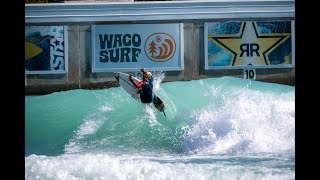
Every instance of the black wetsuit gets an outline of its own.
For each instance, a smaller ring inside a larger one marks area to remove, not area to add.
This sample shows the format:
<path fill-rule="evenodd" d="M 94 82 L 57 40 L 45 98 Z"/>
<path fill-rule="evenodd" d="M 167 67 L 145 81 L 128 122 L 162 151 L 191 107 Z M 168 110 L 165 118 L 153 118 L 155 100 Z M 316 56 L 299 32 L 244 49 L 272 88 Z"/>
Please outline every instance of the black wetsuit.
<path fill-rule="evenodd" d="M 153 100 L 153 78 L 151 75 L 151 78 L 147 81 L 146 82 L 142 81 L 138 83 L 138 84 L 134 82 L 134 80 L 130 78 L 130 80 L 136 88 L 142 88 L 139 91 L 141 102 L 146 103 L 151 103 Z"/>
<path fill-rule="evenodd" d="M 153 99 L 153 78 L 151 75 L 151 78 L 147 81 L 142 84 L 141 89 L 139 92 L 141 101 L 144 103 L 151 103 Z"/>

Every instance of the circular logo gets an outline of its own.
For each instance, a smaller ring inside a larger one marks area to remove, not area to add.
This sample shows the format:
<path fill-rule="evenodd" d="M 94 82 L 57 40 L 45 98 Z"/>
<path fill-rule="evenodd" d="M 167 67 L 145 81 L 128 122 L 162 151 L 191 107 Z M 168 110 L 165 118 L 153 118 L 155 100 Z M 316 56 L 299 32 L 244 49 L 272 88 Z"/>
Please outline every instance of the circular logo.
<path fill-rule="evenodd" d="M 176 51 L 176 44 L 174 38 L 170 35 L 169 34 L 160 32 L 161 33 L 155 33 L 149 36 L 145 42 L 144 49 L 146 55 L 150 60 L 158 62 L 161 62 L 170 60 L 174 55 Z"/>

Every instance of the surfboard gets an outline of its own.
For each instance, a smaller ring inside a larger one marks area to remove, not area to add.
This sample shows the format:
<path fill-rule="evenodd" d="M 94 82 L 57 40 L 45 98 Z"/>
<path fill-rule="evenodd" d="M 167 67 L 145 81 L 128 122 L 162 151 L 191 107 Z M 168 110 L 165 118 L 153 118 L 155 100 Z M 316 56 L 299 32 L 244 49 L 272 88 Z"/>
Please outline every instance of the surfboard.
<path fill-rule="evenodd" d="M 129 78 L 129 75 L 125 73 L 119 72 L 115 72 L 114 75 L 117 81 L 122 88 L 130 95 L 135 99 L 141 102 L 139 92 L 138 94 L 138 89 L 133 85 Z M 153 92 L 153 101 L 152 103 L 155 107 L 157 109 L 161 112 L 166 116 L 165 111 L 164 113 L 165 106 L 162 100 Z M 138 82 L 142 81 L 135 77 L 133 77 L 133 79 L 136 83 L 140 83 Z"/>

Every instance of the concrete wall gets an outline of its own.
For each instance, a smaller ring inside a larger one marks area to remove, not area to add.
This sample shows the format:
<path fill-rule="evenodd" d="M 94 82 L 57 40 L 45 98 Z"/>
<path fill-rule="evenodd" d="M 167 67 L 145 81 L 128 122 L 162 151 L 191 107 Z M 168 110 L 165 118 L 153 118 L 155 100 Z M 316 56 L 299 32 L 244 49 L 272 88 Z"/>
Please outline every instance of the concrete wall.
<path fill-rule="evenodd" d="M 91 72 L 91 63 L 92 59 L 91 54 L 92 51 L 91 46 L 91 23 L 67 23 L 68 38 L 66 43 L 68 43 L 68 69 L 66 74 L 27 74 L 26 76 L 25 95 L 34 95 L 45 94 L 57 91 L 76 89 L 92 89 L 114 87 L 119 85 L 111 72 Z M 210 70 L 205 70 L 204 39 L 204 22 L 208 22 L 208 19 L 203 19 L 201 20 L 196 19 L 192 20 L 179 20 L 183 23 L 184 45 L 184 70 L 180 71 L 169 71 L 165 72 L 165 78 L 162 83 L 173 81 L 183 81 L 196 80 L 204 78 L 228 76 L 243 78 L 243 69 L 232 69 Z M 289 85 L 295 85 L 295 67 L 290 68 L 280 68 L 256 69 L 256 80 L 259 81 L 277 83 Z M 173 20 L 169 21 L 153 21 L 152 23 L 156 23 L 177 22 Z M 145 23 L 151 23 L 150 21 L 145 21 Z M 126 23 L 135 23 L 133 22 L 123 22 Z M 108 24 L 112 24 L 112 22 L 108 22 Z M 114 22 L 118 24 L 122 22 Z M 144 23 L 142 20 L 140 23 Z"/>

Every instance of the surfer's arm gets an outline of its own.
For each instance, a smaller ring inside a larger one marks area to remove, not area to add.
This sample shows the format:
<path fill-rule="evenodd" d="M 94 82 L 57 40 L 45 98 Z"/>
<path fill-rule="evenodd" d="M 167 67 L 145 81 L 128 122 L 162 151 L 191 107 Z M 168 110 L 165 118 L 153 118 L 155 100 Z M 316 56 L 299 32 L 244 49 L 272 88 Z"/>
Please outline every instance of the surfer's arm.
<path fill-rule="evenodd" d="M 130 81 L 131 81 L 136 88 L 142 88 L 140 87 L 144 84 L 143 83 L 142 81 L 137 84 L 136 82 L 135 84 L 135 82 L 132 77 L 133 76 L 129 76 Z"/>

